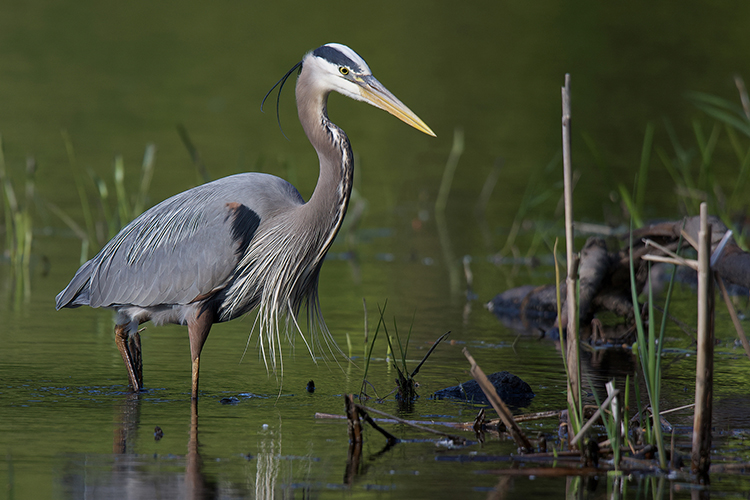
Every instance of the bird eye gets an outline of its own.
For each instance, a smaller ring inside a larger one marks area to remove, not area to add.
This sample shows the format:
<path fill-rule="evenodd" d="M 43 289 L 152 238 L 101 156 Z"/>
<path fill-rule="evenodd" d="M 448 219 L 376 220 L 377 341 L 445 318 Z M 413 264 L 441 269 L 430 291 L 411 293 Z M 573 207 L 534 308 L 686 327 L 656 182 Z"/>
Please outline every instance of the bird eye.
<path fill-rule="evenodd" d="M 340 73 L 345 76 L 349 74 L 349 70 L 347 67 L 343 67 L 343 66 L 339 68 Z"/>

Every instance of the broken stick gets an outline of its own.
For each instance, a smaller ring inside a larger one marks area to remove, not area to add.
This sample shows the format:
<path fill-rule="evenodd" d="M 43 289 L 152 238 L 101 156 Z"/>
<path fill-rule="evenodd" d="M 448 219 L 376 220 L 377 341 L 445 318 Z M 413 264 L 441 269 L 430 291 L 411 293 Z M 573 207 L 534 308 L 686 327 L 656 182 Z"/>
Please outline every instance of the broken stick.
<path fill-rule="evenodd" d="M 511 413 L 498 394 L 495 388 L 470 354 L 466 348 L 463 348 L 463 352 L 471 364 L 470 372 L 477 382 L 498 414 L 516 443 L 523 453 L 530 453 L 533 449 L 531 443 L 517 424 L 513 418 Z"/>

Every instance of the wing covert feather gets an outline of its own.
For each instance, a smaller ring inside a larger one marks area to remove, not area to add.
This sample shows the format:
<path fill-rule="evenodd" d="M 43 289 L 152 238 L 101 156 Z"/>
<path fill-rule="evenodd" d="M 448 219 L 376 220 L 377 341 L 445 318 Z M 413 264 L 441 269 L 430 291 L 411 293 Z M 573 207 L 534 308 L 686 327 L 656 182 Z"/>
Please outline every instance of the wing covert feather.
<path fill-rule="evenodd" d="M 95 258 L 89 284 L 90 302 L 91 307 L 104 307 L 122 304 L 130 304 L 144 307 L 173 304 L 187 304 L 226 285 L 231 278 L 243 250 L 263 220 L 280 208 L 299 206 L 303 201 L 296 189 L 284 180 L 267 174 L 248 173 L 231 176 L 197 187 L 174 196 L 147 211 L 128 225 L 109 242 Z"/>

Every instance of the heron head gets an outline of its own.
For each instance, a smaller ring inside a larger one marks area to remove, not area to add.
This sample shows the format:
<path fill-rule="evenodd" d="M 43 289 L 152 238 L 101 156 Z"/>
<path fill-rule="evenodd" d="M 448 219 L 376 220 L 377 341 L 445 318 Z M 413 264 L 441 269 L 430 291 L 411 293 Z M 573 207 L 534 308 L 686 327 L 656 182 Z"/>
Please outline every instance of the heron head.
<path fill-rule="evenodd" d="M 435 136 L 434 132 L 415 114 L 389 91 L 373 76 L 371 71 L 365 60 L 349 47 L 338 43 L 328 43 L 306 54 L 302 61 L 302 71 L 307 73 L 309 84 L 316 86 L 318 91 L 325 94 L 334 91 L 356 100 L 363 101 L 386 111 L 413 127 L 431 136 Z"/>

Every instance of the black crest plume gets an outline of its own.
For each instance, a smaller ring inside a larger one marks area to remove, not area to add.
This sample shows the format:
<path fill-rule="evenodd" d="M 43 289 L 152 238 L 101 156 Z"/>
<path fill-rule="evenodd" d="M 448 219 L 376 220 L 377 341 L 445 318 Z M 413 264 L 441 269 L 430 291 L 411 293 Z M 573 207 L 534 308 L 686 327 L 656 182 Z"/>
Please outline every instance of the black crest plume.
<path fill-rule="evenodd" d="M 277 120 L 278 124 L 283 136 L 288 140 L 289 140 L 283 131 L 280 120 L 279 108 L 280 104 L 280 95 L 284 85 L 293 72 L 298 69 L 298 73 L 301 72 L 302 66 L 302 60 L 296 64 L 278 81 L 273 85 L 271 89 L 267 92 L 262 101 L 261 106 L 261 112 L 263 112 L 263 107 L 268 97 L 277 86 L 279 87 L 277 98 L 276 108 Z"/>

